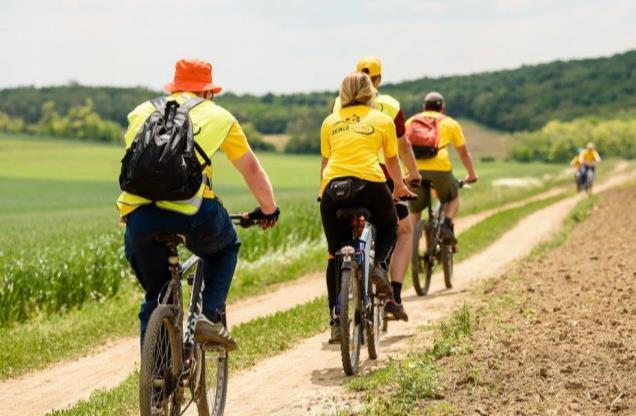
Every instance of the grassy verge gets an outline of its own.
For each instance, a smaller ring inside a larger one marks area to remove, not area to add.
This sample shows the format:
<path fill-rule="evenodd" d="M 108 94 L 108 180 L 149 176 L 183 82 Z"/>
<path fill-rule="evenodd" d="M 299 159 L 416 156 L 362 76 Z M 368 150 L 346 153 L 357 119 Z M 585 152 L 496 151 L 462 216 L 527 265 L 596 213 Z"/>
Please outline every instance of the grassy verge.
<path fill-rule="evenodd" d="M 459 238 L 460 248 L 455 257 L 456 261 L 461 261 L 477 253 L 485 248 L 491 243 L 517 224 L 521 219 L 537 210 L 548 206 L 563 199 L 569 195 L 568 192 L 552 197 L 532 202 L 523 206 L 506 210 L 491 216 L 471 227 L 461 234 Z"/>
<path fill-rule="evenodd" d="M 354 377 L 347 383 L 347 387 L 364 395 L 362 409 L 355 411 L 356 414 L 371 416 L 379 415 L 400 416 L 411 414 L 418 402 L 423 399 L 435 396 L 435 391 L 438 386 L 438 376 L 439 370 L 435 362 L 441 358 L 462 353 L 468 350 L 469 346 L 468 338 L 477 323 L 477 319 L 473 311 L 465 305 L 461 309 L 439 325 L 435 339 L 431 347 L 423 351 L 411 353 L 401 360 L 390 360 L 387 365 L 368 374 Z M 351 414 L 350 408 L 339 413 L 346 414 Z"/>
<path fill-rule="evenodd" d="M 310 302 L 271 316 L 260 318 L 238 326 L 233 330 L 233 334 L 240 346 L 239 350 L 231 355 L 230 362 L 230 368 L 234 371 L 248 368 L 254 365 L 260 360 L 288 349 L 300 340 L 321 332 L 327 329 L 328 324 L 325 318 L 325 311 L 326 297 L 321 297 Z M 114 389 L 94 392 L 88 400 L 80 402 L 71 408 L 50 413 L 50 415 L 63 416 L 115 415 L 130 414 L 138 414 L 138 391 L 139 375 L 137 370 L 121 384 Z"/>
<path fill-rule="evenodd" d="M 241 349 L 232 359 L 232 368 L 239 369 L 250 367 L 259 360 L 286 350 L 302 339 L 319 333 L 327 328 L 327 321 L 325 315 L 325 307 L 326 301 L 324 297 L 308 303 L 298 306 L 290 310 L 242 324 L 233 330 L 233 335 L 240 341 Z M 472 227 L 460 236 L 462 248 L 460 260 L 480 252 L 526 215 L 557 201 L 566 196 L 563 195 L 534 202 L 523 207 L 503 211 Z M 114 389 L 94 393 L 89 400 L 77 404 L 71 409 L 54 413 L 56 415 L 74 416 L 98 414 L 103 415 L 119 415 L 123 413 L 135 413 L 137 404 L 138 373 L 134 373 L 124 382 Z M 434 349 L 436 355 L 452 353 L 456 347 L 452 342 L 455 331 L 448 325 L 439 327 L 443 336 Z M 411 375 L 418 375 L 427 371 L 428 365 L 413 363 L 415 369 Z M 276 332 L 276 337 L 263 337 L 264 333 L 271 334 Z M 276 344 L 271 344 L 271 338 L 277 339 Z"/>
<path fill-rule="evenodd" d="M 15 377 L 30 370 L 42 368 L 51 363 L 89 352 L 95 345 L 117 337 L 135 334 L 138 330 L 138 323 L 135 317 L 137 312 L 140 295 L 130 290 L 104 303 L 93 302 L 80 310 L 73 310 L 61 317 L 53 315 L 23 324 L 0 329 L 0 379 Z"/>

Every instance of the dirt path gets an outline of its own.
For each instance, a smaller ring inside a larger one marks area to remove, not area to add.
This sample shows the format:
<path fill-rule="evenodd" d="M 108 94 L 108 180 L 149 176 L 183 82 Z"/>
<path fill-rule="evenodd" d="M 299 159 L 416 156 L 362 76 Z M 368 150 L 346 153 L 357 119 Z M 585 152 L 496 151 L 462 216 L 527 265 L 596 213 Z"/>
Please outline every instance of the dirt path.
<path fill-rule="evenodd" d="M 61 409 L 88 397 L 94 390 L 113 388 L 123 381 L 134 369 L 138 364 L 139 350 L 138 338 L 134 337 L 112 342 L 102 346 L 87 356 L 76 360 L 61 362 L 43 370 L 0 382 L 0 414 L 5 415 L 15 414 L 15 409 L 20 409 L 19 414 L 25 416 L 42 414 L 52 409 Z M 280 286 L 274 291 L 234 303 L 227 307 L 231 325 L 236 325 L 305 303 L 325 293 L 323 273 L 312 273 L 294 281 Z M 522 201 L 511 203 L 501 207 L 457 219 L 456 226 L 459 233 L 496 212 L 555 195 L 568 188 L 564 187 L 551 190 Z M 284 304 L 275 300 L 280 298 L 283 293 L 287 301 Z M 16 391 L 22 392 L 19 396 L 14 395 Z"/>
<path fill-rule="evenodd" d="M 444 376 L 440 393 L 460 414 L 525 415 L 636 415 L 636 382 L 633 374 L 636 364 L 636 259 L 631 243 L 636 232 L 636 186 L 624 189 L 615 189 L 602 194 L 598 205 L 589 219 L 575 228 L 564 245 L 531 262 L 524 262 L 512 271 L 515 279 L 495 279 L 489 287 L 488 299 L 515 299 L 513 304 L 502 302 L 492 314 L 488 309 L 480 316 L 479 325 L 471 337 L 470 351 L 465 355 L 446 358 L 438 362 Z M 476 370 L 479 375 L 471 382 L 465 382 Z M 421 403 L 422 409 L 433 403 L 427 400 Z"/>
<path fill-rule="evenodd" d="M 258 414 L 277 415 L 324 414 L 332 398 L 342 395 L 342 384 L 345 378 L 340 362 L 339 347 L 327 345 L 328 333 L 323 333 L 304 341 L 288 352 L 263 361 L 253 368 L 231 376 L 226 413 L 234 415 L 251 415 Z M 413 336 L 417 327 L 444 316 L 466 298 L 468 288 L 475 283 L 500 274 L 516 260 L 523 258 L 539 243 L 548 239 L 558 230 L 564 218 L 584 195 L 577 195 L 538 211 L 523 220 L 480 254 L 456 266 L 455 277 L 456 287 L 450 291 L 442 289 L 441 276 L 434 276 L 431 296 L 424 298 L 417 297 L 412 290 L 405 294 L 404 301 L 411 318 L 408 323 L 392 323 L 388 335 L 382 341 L 382 359 L 404 348 L 409 338 Z M 627 174 L 615 176 L 596 189 L 600 191 L 620 183 L 628 178 Z"/>

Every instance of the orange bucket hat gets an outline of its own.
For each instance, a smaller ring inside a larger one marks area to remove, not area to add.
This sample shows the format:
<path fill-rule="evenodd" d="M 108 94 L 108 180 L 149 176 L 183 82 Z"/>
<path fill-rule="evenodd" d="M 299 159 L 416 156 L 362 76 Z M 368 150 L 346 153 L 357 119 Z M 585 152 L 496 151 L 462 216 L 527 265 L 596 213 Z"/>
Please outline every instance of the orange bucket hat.
<path fill-rule="evenodd" d="M 187 91 L 194 92 L 211 91 L 216 94 L 221 92 L 222 88 L 213 84 L 212 77 L 212 65 L 205 61 L 189 59 L 182 59 L 176 62 L 174 77 L 173 81 L 165 85 L 164 88 L 167 92 Z"/>

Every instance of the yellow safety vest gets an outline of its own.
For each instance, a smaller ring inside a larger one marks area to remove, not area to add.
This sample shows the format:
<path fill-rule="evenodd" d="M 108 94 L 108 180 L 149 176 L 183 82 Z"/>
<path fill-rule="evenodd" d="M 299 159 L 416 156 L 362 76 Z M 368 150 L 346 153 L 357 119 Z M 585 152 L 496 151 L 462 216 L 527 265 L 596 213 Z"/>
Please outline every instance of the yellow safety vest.
<path fill-rule="evenodd" d="M 194 139 L 201 147 L 208 157 L 212 159 L 214 154 L 219 148 L 227 136 L 235 119 L 229 112 L 211 101 L 206 101 L 193 108 L 189 113 L 195 132 Z M 173 201 L 154 201 L 157 207 L 187 215 L 193 215 L 197 213 L 204 197 L 211 198 L 215 196 L 210 187 L 212 169 L 208 166 L 204 171 L 204 180 L 196 194 L 187 200 Z M 128 116 L 130 125 L 129 131 L 126 135 L 126 149 L 130 146 L 139 128 L 155 110 L 154 106 L 148 101 L 139 106 Z M 139 206 L 154 203 L 151 200 L 123 191 L 116 202 L 122 217 L 126 216 Z M 181 103 L 193 96 L 186 93 L 176 93 L 169 97 Z M 197 155 L 201 163 L 203 163 L 201 156 Z"/>
<path fill-rule="evenodd" d="M 373 101 L 373 105 L 375 109 L 382 112 L 387 115 L 393 119 L 396 117 L 400 110 L 400 105 L 398 101 L 389 95 L 377 93 Z M 337 111 L 341 108 L 341 104 L 340 97 L 336 97 L 333 108 L 333 112 Z"/>

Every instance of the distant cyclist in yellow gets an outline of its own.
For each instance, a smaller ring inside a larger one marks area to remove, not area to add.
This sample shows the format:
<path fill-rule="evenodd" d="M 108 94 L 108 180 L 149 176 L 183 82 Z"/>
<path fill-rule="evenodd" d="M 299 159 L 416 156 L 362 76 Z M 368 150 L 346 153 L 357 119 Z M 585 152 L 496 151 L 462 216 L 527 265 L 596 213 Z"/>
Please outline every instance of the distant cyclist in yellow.
<path fill-rule="evenodd" d="M 593 143 L 589 142 L 586 146 L 586 148 L 580 152 L 578 159 L 581 166 L 580 171 L 581 187 L 585 188 L 589 180 L 590 186 L 594 178 L 596 166 L 601 162 L 601 158 L 598 152 L 597 152 Z"/>
<path fill-rule="evenodd" d="M 582 165 L 580 161 L 580 153 L 581 153 L 583 149 L 579 147 L 577 154 L 572 158 L 570 162 L 570 166 L 574 169 L 575 179 L 575 183 L 577 188 L 577 192 L 581 190 L 581 167 Z"/>
<path fill-rule="evenodd" d="M 373 56 L 365 56 L 356 63 L 356 72 L 366 73 L 371 79 L 375 93 L 373 103 L 374 108 L 389 116 L 394 122 L 398 144 L 398 152 L 400 159 L 409 171 L 405 179 L 406 183 L 419 183 L 420 178 L 412 148 L 408 140 L 405 136 L 406 127 L 404 114 L 400 107 L 400 103 L 390 95 L 380 93 L 378 90 L 382 80 L 382 65 L 380 60 Z M 390 267 L 390 273 L 393 298 L 387 302 L 385 309 L 387 314 L 398 319 L 408 320 L 408 316 L 402 304 L 401 295 L 402 285 L 406 271 L 406 263 L 393 261 L 396 255 L 400 252 L 399 247 L 411 247 L 410 235 L 412 234 L 411 224 L 408 220 L 408 207 L 406 202 L 396 202 L 396 209 L 399 221 L 396 248 L 391 258 Z M 393 183 L 386 169 L 384 162 L 384 156 L 380 153 L 380 162 L 390 189 L 393 187 Z M 337 98 L 333 110 L 340 108 L 340 99 Z"/>
<path fill-rule="evenodd" d="M 398 145 L 394 123 L 390 117 L 372 108 L 375 94 L 370 78 L 365 73 L 351 73 L 342 81 L 339 93 L 340 107 L 324 120 L 321 130 L 321 216 L 328 247 L 329 257 L 326 274 L 332 332 L 330 342 L 340 342 L 341 334 L 336 307 L 339 288 L 335 255 L 345 241 L 351 238 L 351 221 L 337 218 L 336 211 L 342 207 L 362 206 L 370 211 L 370 222 L 376 227 L 375 262 L 371 274 L 371 278 L 380 294 L 391 295 L 391 286 L 388 279 L 388 262 L 397 237 L 397 217 L 394 201 L 405 196 L 414 196 L 404 184 L 398 157 Z M 384 153 L 386 168 L 394 183 L 393 193 L 387 188 L 385 175 L 379 164 L 379 151 Z"/>

